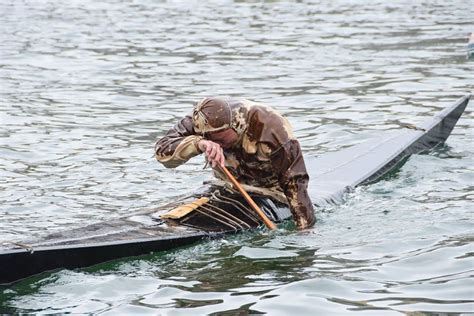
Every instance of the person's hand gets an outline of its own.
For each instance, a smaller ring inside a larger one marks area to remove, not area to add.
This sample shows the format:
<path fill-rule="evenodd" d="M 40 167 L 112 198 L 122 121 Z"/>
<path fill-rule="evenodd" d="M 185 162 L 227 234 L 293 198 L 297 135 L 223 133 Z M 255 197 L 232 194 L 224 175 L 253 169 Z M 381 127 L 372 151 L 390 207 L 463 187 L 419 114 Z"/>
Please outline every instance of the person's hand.
<path fill-rule="evenodd" d="M 219 165 L 223 167 L 224 166 L 225 156 L 224 156 L 222 147 L 218 144 L 214 142 L 207 140 L 202 139 L 198 142 L 198 146 L 201 151 L 206 155 L 207 161 L 211 163 L 212 167 L 214 168 Z"/>

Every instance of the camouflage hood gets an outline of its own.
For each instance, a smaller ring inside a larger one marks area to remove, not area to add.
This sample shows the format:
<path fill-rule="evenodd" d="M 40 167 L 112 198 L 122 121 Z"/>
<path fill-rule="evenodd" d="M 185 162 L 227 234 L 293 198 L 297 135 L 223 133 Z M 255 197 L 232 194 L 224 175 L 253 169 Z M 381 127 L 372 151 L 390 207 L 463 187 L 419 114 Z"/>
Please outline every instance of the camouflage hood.
<path fill-rule="evenodd" d="M 211 97 L 203 99 L 196 104 L 193 110 L 192 120 L 193 122 L 195 132 L 202 135 L 206 133 L 220 131 L 231 127 L 239 136 L 246 130 L 247 126 L 246 121 L 248 110 L 252 102 L 245 100 L 232 100 L 228 98 L 222 98 Z"/>

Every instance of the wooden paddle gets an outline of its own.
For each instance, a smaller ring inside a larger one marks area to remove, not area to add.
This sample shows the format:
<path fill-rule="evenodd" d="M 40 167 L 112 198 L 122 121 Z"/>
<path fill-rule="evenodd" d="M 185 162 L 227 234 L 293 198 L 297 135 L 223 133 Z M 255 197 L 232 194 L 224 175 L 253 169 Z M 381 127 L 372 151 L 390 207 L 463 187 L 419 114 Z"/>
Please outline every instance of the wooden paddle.
<path fill-rule="evenodd" d="M 219 166 L 222 171 L 224 172 L 227 177 L 238 190 L 253 209 L 263 221 L 264 223 L 269 229 L 274 230 L 276 229 L 276 226 L 266 215 L 253 200 L 248 194 L 245 190 L 238 182 L 225 166 Z"/>

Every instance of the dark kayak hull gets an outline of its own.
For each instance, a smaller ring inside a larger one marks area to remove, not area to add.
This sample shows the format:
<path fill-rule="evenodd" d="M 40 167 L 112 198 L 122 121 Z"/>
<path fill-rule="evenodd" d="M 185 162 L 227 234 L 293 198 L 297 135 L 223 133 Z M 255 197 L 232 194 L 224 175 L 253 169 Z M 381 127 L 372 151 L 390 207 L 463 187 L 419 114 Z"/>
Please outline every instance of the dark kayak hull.
<path fill-rule="evenodd" d="M 208 195 L 212 201 L 212 209 L 207 208 L 207 212 L 212 212 L 212 216 L 199 209 L 190 215 L 178 220 L 165 222 L 154 219 L 152 213 L 169 211 L 173 205 L 161 207 L 160 209 L 102 223 L 87 226 L 80 229 L 53 234 L 40 241 L 19 243 L 4 243 L 0 248 L 0 283 L 10 283 L 43 272 L 63 268 L 71 269 L 90 266 L 99 263 L 121 258 L 148 254 L 154 252 L 173 249 L 194 243 L 204 238 L 211 238 L 260 226 L 258 220 L 245 214 L 248 210 L 241 199 L 223 189 L 219 193 L 218 197 L 212 189 L 196 196 Z M 422 124 L 384 133 L 381 137 L 345 149 L 339 152 L 326 154 L 319 157 L 307 157 L 306 162 L 311 178 L 309 192 L 315 205 L 320 206 L 341 201 L 345 193 L 359 186 L 377 181 L 399 166 L 411 155 L 425 152 L 445 142 L 469 102 L 469 94 Z M 256 201 L 273 221 L 280 222 L 292 217 L 289 209 L 271 198 L 254 195 Z M 234 200 L 227 200 L 221 196 L 227 194 Z"/>
<path fill-rule="evenodd" d="M 161 237 L 153 238 L 144 238 L 135 240 L 117 241 L 97 243 L 88 243 L 76 245 L 40 246 L 29 250 L 23 249 L 17 249 L 8 251 L 0 252 L 0 277 L 1 283 L 9 283 L 43 272 L 63 268 L 71 269 L 81 267 L 85 267 L 119 258 L 135 256 L 151 253 L 155 251 L 162 251 L 176 248 L 196 242 L 207 235 L 204 233 L 194 233 L 196 234 L 178 235 L 173 238 L 165 238 Z"/>

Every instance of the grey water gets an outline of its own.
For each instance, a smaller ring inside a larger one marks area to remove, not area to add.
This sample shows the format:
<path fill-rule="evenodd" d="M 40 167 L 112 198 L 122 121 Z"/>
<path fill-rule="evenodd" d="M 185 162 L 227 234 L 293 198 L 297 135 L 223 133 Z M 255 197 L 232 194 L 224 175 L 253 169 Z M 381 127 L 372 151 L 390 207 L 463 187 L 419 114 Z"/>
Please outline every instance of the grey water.
<path fill-rule="evenodd" d="M 204 158 L 197 157 L 175 170 L 166 169 L 153 160 L 153 142 L 191 109 L 193 103 L 206 95 L 222 95 L 247 98 L 273 106 L 288 117 L 307 157 L 338 150 L 399 127 L 399 122 L 417 124 L 474 89 L 474 61 L 466 59 L 468 35 L 474 31 L 474 8 L 469 1 L 158 1 L 144 0 L 24 1 L 4 0 L 0 4 L 0 241 L 23 240 L 103 221 L 152 208 L 195 190 L 211 177 L 209 170 L 203 170 Z M 34 277 L 0 289 L 0 313 L 58 313 L 198 315 L 209 314 L 332 315 L 336 314 L 387 315 L 459 315 L 474 312 L 473 119 L 472 104 L 458 123 L 446 145 L 427 155 L 413 156 L 399 172 L 375 184 L 359 188 L 347 196 L 344 203 L 315 211 L 319 222 L 311 229 L 299 232 L 288 226 L 273 234 L 264 229 L 142 257 L 126 259 L 77 270 L 63 270 Z"/>

